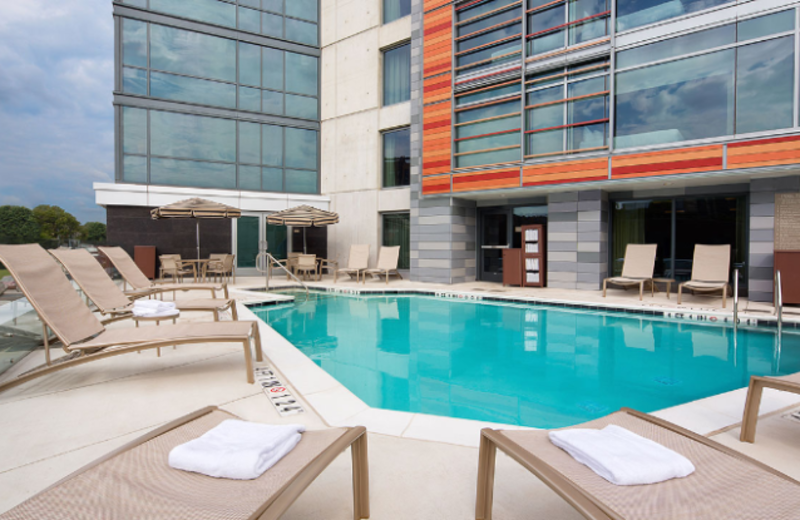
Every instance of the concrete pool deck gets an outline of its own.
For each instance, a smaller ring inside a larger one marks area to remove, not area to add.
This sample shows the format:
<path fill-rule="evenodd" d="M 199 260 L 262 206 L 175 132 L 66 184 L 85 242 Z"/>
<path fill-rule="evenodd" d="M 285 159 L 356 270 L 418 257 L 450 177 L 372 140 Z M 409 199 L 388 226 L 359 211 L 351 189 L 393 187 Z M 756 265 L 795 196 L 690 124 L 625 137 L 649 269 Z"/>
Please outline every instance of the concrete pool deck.
<path fill-rule="evenodd" d="M 164 349 L 160 358 L 152 351 L 106 359 L 53 374 L 0 394 L 0 472 L 0 511 L 6 510 L 101 455 L 174 418 L 213 403 L 248 420 L 267 422 L 301 422 L 311 428 L 322 428 L 329 424 L 363 424 L 369 428 L 372 519 L 419 518 L 464 519 L 473 518 L 477 463 L 478 430 L 486 423 L 369 408 L 264 323 L 260 324 L 265 354 L 306 410 L 304 414 L 281 418 L 260 388 L 246 383 L 240 347 L 232 345 L 203 345 Z M 654 413 L 757 458 L 796 478 L 800 478 L 800 421 L 784 418 L 787 410 L 800 406 L 800 395 L 766 391 L 762 411 L 756 444 L 738 443 L 738 428 L 746 390 L 742 389 Z M 498 456 L 495 513 L 497 519 L 548 518 L 576 519 L 581 517 L 537 479 L 505 456 Z M 351 519 L 349 456 L 340 456 L 285 514 L 285 519 Z M 490 284 L 464 284 L 460 286 L 436 286 L 403 281 L 389 283 L 389 289 L 444 289 L 455 292 L 521 291 Z M 263 278 L 240 278 L 232 296 L 253 301 L 274 297 L 240 289 L 263 286 Z M 602 300 L 599 296 L 576 291 L 547 291 L 549 297 L 589 303 Z M 44 351 L 36 350 L 0 379 L 39 363 Z M 337 287 L 385 289 L 385 283 L 358 284 L 341 280 Z M 710 300 L 698 297 L 696 302 L 687 298 L 685 308 L 711 309 Z M 629 304 L 638 297 L 620 292 L 621 296 L 609 295 L 608 302 Z M 196 312 L 182 317 L 182 321 L 206 321 L 208 317 Z M 649 304 L 675 305 L 660 293 Z M 240 303 L 240 319 L 251 319 L 253 314 Z M 131 327 L 130 323 L 120 322 L 112 327 Z"/>

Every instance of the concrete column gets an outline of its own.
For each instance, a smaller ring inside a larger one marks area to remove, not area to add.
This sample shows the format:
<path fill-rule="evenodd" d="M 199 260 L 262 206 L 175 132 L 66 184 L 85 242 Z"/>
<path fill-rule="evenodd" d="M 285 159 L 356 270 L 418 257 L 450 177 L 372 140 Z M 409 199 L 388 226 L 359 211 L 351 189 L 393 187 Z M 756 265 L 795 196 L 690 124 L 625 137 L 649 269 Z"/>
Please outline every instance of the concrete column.
<path fill-rule="evenodd" d="M 609 212 L 608 197 L 607 193 L 600 190 L 578 192 L 578 217 L 577 256 L 578 268 L 577 289 L 586 290 L 599 290 L 602 286 L 602 280 L 607 277 L 608 269 L 608 232 Z"/>
<path fill-rule="evenodd" d="M 563 192 L 548 194 L 547 263 L 547 286 L 553 288 L 576 289 L 578 282 L 578 209 L 579 201 L 578 192 Z"/>
<path fill-rule="evenodd" d="M 412 233 L 411 244 L 411 279 L 416 281 L 440 283 L 461 283 L 476 280 L 476 204 L 472 201 L 444 198 L 427 198 L 418 202 L 417 212 L 418 216 L 411 216 Z"/>

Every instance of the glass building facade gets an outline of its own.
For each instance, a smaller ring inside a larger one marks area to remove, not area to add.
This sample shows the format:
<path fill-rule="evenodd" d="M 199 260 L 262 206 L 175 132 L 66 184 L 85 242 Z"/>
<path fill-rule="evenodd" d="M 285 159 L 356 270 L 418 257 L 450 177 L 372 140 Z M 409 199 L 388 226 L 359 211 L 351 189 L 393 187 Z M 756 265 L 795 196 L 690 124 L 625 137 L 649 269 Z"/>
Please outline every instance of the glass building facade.
<path fill-rule="evenodd" d="M 319 193 L 319 93 L 318 0 L 191 0 L 127 0 L 116 5 L 118 43 L 116 112 L 118 149 L 117 181 L 123 183 L 313 194 Z M 164 14 L 174 17 L 166 24 Z"/>

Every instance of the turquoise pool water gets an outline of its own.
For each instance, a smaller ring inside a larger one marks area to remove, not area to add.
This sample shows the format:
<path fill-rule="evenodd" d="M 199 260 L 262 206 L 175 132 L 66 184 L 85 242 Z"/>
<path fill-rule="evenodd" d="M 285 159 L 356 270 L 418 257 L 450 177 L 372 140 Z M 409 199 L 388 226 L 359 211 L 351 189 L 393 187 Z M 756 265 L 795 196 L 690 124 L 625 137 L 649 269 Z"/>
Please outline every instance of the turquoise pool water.
<path fill-rule="evenodd" d="M 779 357 L 776 353 L 776 336 L 772 330 L 741 328 L 736 335 L 731 327 L 627 314 L 552 307 L 497 304 L 454 300 L 415 295 L 383 296 L 359 296 L 312 293 L 309 302 L 253 310 L 256 314 L 371 407 L 547 428 L 571 425 L 602 416 L 625 406 L 649 412 L 746 386 L 751 375 L 781 375 L 800 371 L 800 335 L 784 332 Z"/>

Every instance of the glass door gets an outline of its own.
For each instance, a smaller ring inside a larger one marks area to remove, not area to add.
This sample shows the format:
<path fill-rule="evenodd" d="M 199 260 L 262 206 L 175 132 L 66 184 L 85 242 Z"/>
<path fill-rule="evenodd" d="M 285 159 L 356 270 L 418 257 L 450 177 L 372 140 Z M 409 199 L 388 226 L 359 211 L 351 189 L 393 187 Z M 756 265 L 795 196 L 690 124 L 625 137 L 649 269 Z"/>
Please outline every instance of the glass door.
<path fill-rule="evenodd" d="M 510 248 L 509 212 L 506 208 L 500 211 L 483 212 L 481 219 L 480 279 L 484 281 L 502 282 L 503 267 L 502 258 L 503 249 Z"/>
<path fill-rule="evenodd" d="M 256 267 L 256 257 L 266 245 L 266 250 L 279 260 L 287 258 L 287 228 L 283 226 L 266 225 L 267 213 L 253 213 L 251 214 L 243 214 L 236 222 L 235 244 L 237 271 L 240 275 L 253 276 L 258 274 Z"/>

